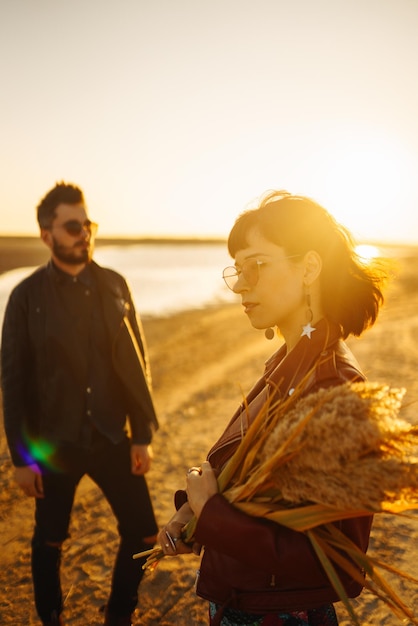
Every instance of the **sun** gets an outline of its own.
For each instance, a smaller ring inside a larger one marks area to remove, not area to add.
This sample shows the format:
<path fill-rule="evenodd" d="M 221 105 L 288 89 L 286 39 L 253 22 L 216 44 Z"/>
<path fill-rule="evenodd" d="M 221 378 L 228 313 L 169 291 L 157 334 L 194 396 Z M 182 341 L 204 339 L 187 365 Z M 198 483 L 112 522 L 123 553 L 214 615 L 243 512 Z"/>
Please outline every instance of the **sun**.
<path fill-rule="evenodd" d="M 357 255 L 363 262 L 368 263 L 381 256 L 380 250 L 377 246 L 366 244 L 360 244 L 355 247 L 355 251 Z"/>

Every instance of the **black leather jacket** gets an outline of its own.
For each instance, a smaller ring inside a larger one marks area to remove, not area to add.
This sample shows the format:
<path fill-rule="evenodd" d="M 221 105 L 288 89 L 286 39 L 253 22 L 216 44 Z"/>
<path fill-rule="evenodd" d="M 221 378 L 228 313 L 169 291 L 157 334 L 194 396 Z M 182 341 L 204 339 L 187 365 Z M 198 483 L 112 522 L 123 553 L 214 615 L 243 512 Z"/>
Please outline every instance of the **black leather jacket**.
<path fill-rule="evenodd" d="M 22 436 L 26 433 L 32 437 L 60 439 L 60 403 L 59 390 L 54 388 L 54 374 L 46 358 L 47 328 L 55 322 L 48 314 L 48 293 L 55 272 L 51 262 L 37 270 L 15 287 L 10 296 L 5 313 L 2 335 L 1 358 L 1 373 L 5 429 L 13 463 L 18 466 L 27 464 Z M 116 444 L 125 437 L 126 415 L 128 416 L 133 444 L 147 444 L 151 442 L 153 430 L 159 428 L 151 395 L 151 384 L 145 343 L 132 301 L 129 289 L 124 278 L 113 270 L 103 268 L 93 262 L 91 267 L 100 295 L 105 325 L 111 343 L 113 369 L 121 384 L 125 413 L 115 418 L 107 417 L 108 423 L 104 424 L 105 433 Z"/>

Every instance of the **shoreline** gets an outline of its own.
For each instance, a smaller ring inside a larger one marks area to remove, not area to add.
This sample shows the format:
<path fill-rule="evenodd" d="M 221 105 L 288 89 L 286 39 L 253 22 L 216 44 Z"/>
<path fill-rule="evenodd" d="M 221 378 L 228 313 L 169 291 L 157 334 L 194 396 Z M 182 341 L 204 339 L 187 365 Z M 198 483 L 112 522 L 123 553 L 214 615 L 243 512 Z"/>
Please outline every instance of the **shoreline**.
<path fill-rule="evenodd" d="M 30 267 L 44 264 L 49 259 L 50 253 L 48 249 L 38 236 L 5 236 L 0 235 L 0 274 L 22 267 Z M 174 244 L 179 245 L 218 245 L 222 243 L 226 245 L 226 240 L 221 238 L 169 238 L 170 237 L 140 238 L 100 237 L 95 241 L 95 248 L 110 246 L 159 245 L 170 245 Z"/>

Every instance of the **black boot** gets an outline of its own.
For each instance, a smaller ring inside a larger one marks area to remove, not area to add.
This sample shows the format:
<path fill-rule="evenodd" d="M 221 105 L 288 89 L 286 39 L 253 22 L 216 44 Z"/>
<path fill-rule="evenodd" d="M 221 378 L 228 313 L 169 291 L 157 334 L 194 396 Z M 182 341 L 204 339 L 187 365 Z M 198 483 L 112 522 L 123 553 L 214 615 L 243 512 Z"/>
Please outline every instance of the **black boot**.
<path fill-rule="evenodd" d="M 50 620 L 46 622 L 43 622 L 43 626 L 64 626 L 64 623 L 62 618 L 61 615 L 59 615 L 54 611 L 52 615 Z"/>
<path fill-rule="evenodd" d="M 105 609 L 105 615 L 104 626 L 132 626 L 131 615 L 123 616 L 116 615 L 110 612 L 106 606 Z"/>
<path fill-rule="evenodd" d="M 63 622 L 61 617 L 62 605 L 63 605 L 60 578 L 61 547 L 48 545 L 40 539 L 35 534 L 32 541 L 32 554 L 31 559 L 35 601 L 35 605 L 39 616 L 45 626 L 63 626 Z"/>

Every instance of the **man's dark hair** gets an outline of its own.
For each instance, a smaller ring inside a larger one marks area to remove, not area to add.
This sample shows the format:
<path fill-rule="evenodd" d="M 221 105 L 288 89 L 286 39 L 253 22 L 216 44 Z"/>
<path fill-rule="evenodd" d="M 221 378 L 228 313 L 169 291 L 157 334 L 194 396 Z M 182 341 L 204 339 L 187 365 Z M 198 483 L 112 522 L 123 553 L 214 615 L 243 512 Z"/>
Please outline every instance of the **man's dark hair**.
<path fill-rule="evenodd" d="M 77 186 L 61 182 L 56 184 L 54 188 L 49 191 L 40 202 L 37 207 L 37 218 L 40 228 L 47 229 L 51 227 L 53 221 L 56 216 L 55 210 L 61 203 L 70 204 L 74 204 L 84 202 L 83 192 Z"/>

